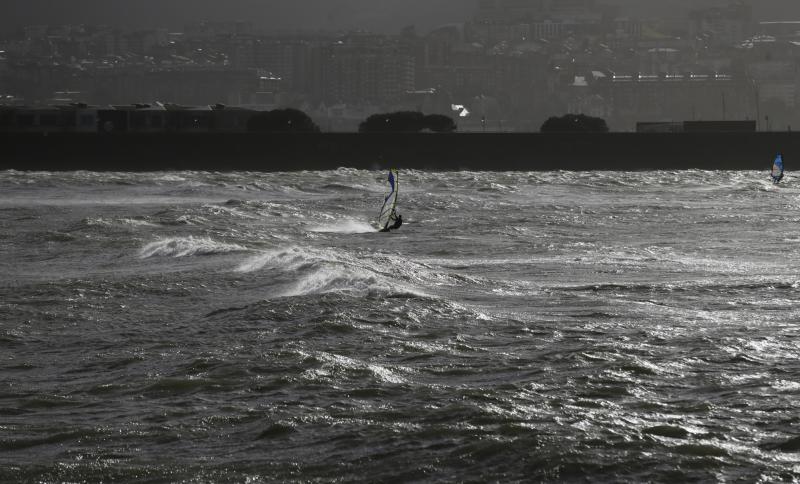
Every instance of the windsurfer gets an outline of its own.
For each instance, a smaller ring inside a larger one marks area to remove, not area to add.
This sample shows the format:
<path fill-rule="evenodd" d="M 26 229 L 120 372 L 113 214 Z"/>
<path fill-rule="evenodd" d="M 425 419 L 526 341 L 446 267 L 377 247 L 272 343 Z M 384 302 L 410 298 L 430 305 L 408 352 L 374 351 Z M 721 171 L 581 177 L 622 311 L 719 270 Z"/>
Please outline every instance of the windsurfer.
<path fill-rule="evenodd" d="M 387 232 L 398 229 L 403 224 L 402 217 L 396 213 L 397 199 L 399 188 L 398 170 L 394 169 L 390 169 L 387 180 L 389 185 L 390 191 L 384 198 L 384 202 L 378 220 L 378 227 L 380 232 Z"/>
<path fill-rule="evenodd" d="M 779 153 L 774 161 L 773 166 L 771 173 L 771 177 L 774 184 L 778 184 L 782 180 L 784 176 L 784 170 L 783 157 L 781 153 Z"/>
<path fill-rule="evenodd" d="M 403 215 L 397 214 L 393 209 L 390 215 L 385 227 L 379 231 L 384 232 L 388 232 L 391 230 L 395 230 L 400 228 L 403 225 L 402 216 Z M 388 224 L 393 221 L 395 222 L 391 225 Z"/>

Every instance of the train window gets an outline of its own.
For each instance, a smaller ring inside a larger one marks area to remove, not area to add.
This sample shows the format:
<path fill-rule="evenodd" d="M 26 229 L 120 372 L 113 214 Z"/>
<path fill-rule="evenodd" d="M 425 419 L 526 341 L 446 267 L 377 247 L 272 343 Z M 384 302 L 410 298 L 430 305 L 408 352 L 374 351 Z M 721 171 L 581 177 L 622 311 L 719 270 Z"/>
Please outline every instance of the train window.
<path fill-rule="evenodd" d="M 39 126 L 58 126 L 58 116 L 54 114 L 41 114 L 39 117 Z"/>
<path fill-rule="evenodd" d="M 35 122 L 35 118 L 33 114 L 17 114 L 17 125 L 21 127 L 30 127 L 34 126 Z"/>
<path fill-rule="evenodd" d="M 131 126 L 134 128 L 144 128 L 146 125 L 146 113 L 134 113 L 131 117 Z"/>

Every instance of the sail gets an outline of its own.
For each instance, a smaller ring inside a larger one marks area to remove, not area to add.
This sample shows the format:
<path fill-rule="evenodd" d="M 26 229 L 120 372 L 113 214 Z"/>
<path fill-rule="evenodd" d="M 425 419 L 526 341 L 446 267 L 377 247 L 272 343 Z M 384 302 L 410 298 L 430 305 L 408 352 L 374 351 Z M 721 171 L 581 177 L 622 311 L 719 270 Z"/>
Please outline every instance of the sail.
<path fill-rule="evenodd" d="M 784 171 L 784 167 L 782 157 L 782 155 L 778 155 L 775 160 L 771 171 L 771 175 L 773 182 L 778 183 L 783 177 Z"/>
<path fill-rule="evenodd" d="M 387 227 L 390 222 L 392 215 L 395 211 L 397 203 L 397 199 L 399 188 L 399 175 L 397 169 L 390 169 L 387 179 L 390 191 L 384 198 L 384 202 L 378 218 L 378 228 L 383 229 Z"/>

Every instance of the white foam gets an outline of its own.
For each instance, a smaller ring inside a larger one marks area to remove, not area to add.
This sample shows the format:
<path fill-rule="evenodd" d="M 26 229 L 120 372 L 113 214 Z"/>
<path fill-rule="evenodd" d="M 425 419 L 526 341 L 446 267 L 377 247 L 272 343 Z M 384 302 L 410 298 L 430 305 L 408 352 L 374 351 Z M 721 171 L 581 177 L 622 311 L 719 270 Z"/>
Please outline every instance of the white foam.
<path fill-rule="evenodd" d="M 401 283 L 382 274 L 384 270 L 389 271 L 392 267 L 386 267 L 381 264 L 392 265 L 391 261 L 384 260 L 377 262 L 352 255 L 340 250 L 307 248 L 294 246 L 287 248 L 263 252 L 244 261 L 235 270 L 239 272 L 252 272 L 266 270 L 273 272 L 287 281 L 281 296 L 297 296 L 335 292 L 354 292 L 366 295 L 385 293 L 401 293 L 425 296 L 412 286 Z"/>
<path fill-rule="evenodd" d="M 187 180 L 185 177 L 177 175 L 178 174 L 167 174 L 159 176 L 158 176 L 154 178 L 155 181 L 174 182 L 183 182 Z"/>
<path fill-rule="evenodd" d="M 240 264 L 235 271 L 248 273 L 258 271 L 267 268 L 277 268 L 289 271 L 296 270 L 303 264 L 314 260 L 313 255 L 298 247 L 290 247 L 285 249 L 281 249 L 262 252 L 255 256 L 251 257 Z"/>
<path fill-rule="evenodd" d="M 775 389 L 782 392 L 788 392 L 795 393 L 800 391 L 800 383 L 798 382 L 786 380 L 777 380 L 770 383 L 770 386 Z"/>
<path fill-rule="evenodd" d="M 128 218 L 123 218 L 119 220 L 122 224 L 134 226 L 156 226 L 156 225 L 150 222 L 143 220 Z"/>
<path fill-rule="evenodd" d="M 391 286 L 386 282 L 381 283 L 377 277 L 367 271 L 331 266 L 322 266 L 301 279 L 283 295 L 288 296 L 295 296 L 311 294 L 318 294 L 337 291 L 353 291 L 367 293 L 374 290 L 386 289 Z"/>
<path fill-rule="evenodd" d="M 196 225 L 202 225 L 208 223 L 207 219 L 199 216 L 186 215 L 182 215 L 175 219 L 175 224 Z"/>
<path fill-rule="evenodd" d="M 221 254 L 239 251 L 246 251 L 246 248 L 236 244 L 231 244 L 219 242 L 212 239 L 203 237 L 199 238 L 190 236 L 188 237 L 183 237 L 160 239 L 148 244 L 140 250 L 139 254 L 140 258 L 159 257 L 182 257 L 198 255 L 204 255 Z"/>
<path fill-rule="evenodd" d="M 204 209 L 215 215 L 234 217 L 246 219 L 255 219 L 259 217 L 249 214 L 235 208 L 227 207 L 219 205 L 214 205 L 208 204 L 203 206 Z"/>
<path fill-rule="evenodd" d="M 350 219 L 346 219 L 333 223 L 313 226 L 308 229 L 312 232 L 325 233 L 340 233 L 344 234 L 367 233 L 374 232 L 377 230 L 367 222 Z"/>
<path fill-rule="evenodd" d="M 82 221 L 87 226 L 109 226 L 113 224 L 109 220 L 99 217 L 95 218 L 87 218 Z"/>
<path fill-rule="evenodd" d="M 335 370 L 367 370 L 375 377 L 383 382 L 399 384 L 407 383 L 406 379 L 387 367 L 376 363 L 369 363 L 353 358 L 332 353 L 322 352 L 318 352 L 314 355 L 324 362 L 325 366 L 331 367 Z"/>

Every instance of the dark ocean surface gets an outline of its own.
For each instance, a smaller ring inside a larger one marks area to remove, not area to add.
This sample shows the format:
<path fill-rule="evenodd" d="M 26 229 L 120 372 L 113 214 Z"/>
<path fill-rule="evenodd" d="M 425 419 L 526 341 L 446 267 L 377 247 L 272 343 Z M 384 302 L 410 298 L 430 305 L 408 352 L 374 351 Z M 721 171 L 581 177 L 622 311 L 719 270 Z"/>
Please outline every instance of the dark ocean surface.
<path fill-rule="evenodd" d="M 688 481 L 800 481 L 800 190 L 791 176 L 775 188 L 764 172 L 435 173 L 402 171 L 399 210 L 406 222 L 398 232 L 377 233 L 372 226 L 384 194 L 386 173 L 343 169 L 325 172 L 270 173 L 0 173 L 0 482 L 26 482 L 501 481 L 683 482 Z"/>

